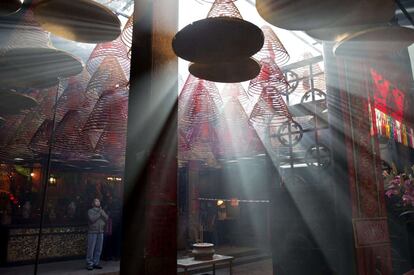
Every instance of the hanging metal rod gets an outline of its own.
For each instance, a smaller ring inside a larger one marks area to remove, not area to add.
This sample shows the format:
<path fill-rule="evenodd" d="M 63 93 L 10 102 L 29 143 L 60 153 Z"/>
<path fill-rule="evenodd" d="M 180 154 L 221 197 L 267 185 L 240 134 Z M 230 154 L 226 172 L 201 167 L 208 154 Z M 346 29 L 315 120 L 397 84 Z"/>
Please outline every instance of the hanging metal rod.
<path fill-rule="evenodd" d="M 409 14 L 407 10 L 401 2 L 400 0 L 395 0 L 395 2 L 398 6 L 399 8 L 411 24 L 413 27 L 414 25 L 414 21 L 410 14 Z"/>

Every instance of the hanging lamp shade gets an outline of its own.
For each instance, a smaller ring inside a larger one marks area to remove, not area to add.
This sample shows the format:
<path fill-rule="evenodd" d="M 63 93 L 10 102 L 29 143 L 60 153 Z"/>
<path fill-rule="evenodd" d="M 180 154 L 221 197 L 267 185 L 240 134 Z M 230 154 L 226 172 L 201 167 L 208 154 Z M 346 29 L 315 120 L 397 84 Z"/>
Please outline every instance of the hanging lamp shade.
<path fill-rule="evenodd" d="M 334 54 L 338 56 L 360 58 L 362 57 L 377 58 L 394 53 L 409 46 L 414 43 L 414 29 L 396 26 L 384 26 L 382 27 L 371 28 L 356 32 L 349 35 L 338 41 L 334 47 Z"/>
<path fill-rule="evenodd" d="M 216 85 L 212 82 L 196 78 L 190 74 L 179 96 L 178 103 L 178 113 L 180 122 L 186 125 L 192 125 L 207 122 L 212 122 L 218 119 L 220 110 L 222 106 L 222 100 Z"/>
<path fill-rule="evenodd" d="M 375 26 L 387 24 L 395 15 L 395 1 L 391 0 L 360 0 L 350 13 L 342 15 L 343 16 L 337 18 L 332 24 L 319 28 L 307 30 L 306 33 L 312 37 L 319 40 L 334 41 L 340 40 L 343 36 L 368 27 L 369 26 Z"/>
<path fill-rule="evenodd" d="M 44 29 L 58 36 L 74 41 L 88 43 L 97 43 L 111 41 L 117 38 L 121 32 L 121 24 L 117 16 L 109 9 L 103 5 L 95 1 L 87 0 L 73 0 L 69 1 L 63 0 L 39 0 L 35 5 L 34 11 L 36 19 Z"/>
<path fill-rule="evenodd" d="M 9 15 L 19 11 L 22 6 L 22 2 L 19 0 L 2 0 L 0 3 L 0 16 Z"/>
<path fill-rule="evenodd" d="M 261 50 L 254 56 L 257 60 L 261 60 L 265 58 L 269 58 L 273 59 L 278 66 L 281 66 L 285 64 L 289 61 L 290 57 L 287 51 L 282 43 L 270 26 L 264 26 L 261 28 L 264 34 L 264 44 Z"/>
<path fill-rule="evenodd" d="M 262 94 L 264 87 L 271 86 L 275 87 L 280 94 L 285 95 L 289 93 L 289 85 L 282 71 L 273 60 L 273 59 L 268 57 L 260 61 L 261 66 L 261 70 L 258 76 L 249 82 L 248 93 L 251 96 L 259 95 Z"/>
<path fill-rule="evenodd" d="M 213 63 L 203 64 L 199 63 L 195 63 L 191 64 L 189 68 L 189 72 L 193 75 L 201 79 L 215 82 L 230 83 L 237 83 L 246 81 L 250 80 L 254 78 L 259 74 L 260 70 L 260 66 L 257 61 L 252 58 L 245 59 L 241 59 L 236 61 L 229 62 Z"/>
<path fill-rule="evenodd" d="M 56 85 L 59 77 L 66 77 L 80 73 L 82 69 L 82 63 L 73 56 L 65 52 L 56 49 L 48 48 L 14 48 L 16 49 L 11 49 L 1 55 L 0 56 L 0 82 L 7 87 L 16 88 L 41 87 L 46 87 Z"/>
<path fill-rule="evenodd" d="M 244 59 L 248 58 L 260 50 L 263 45 L 264 39 L 262 31 L 255 25 L 242 19 L 241 15 L 233 1 L 223 0 L 216 0 L 213 4 L 206 19 L 196 21 L 179 31 L 173 39 L 172 43 L 173 49 L 177 56 L 192 62 L 205 64 L 208 63 L 218 63 L 235 61 L 241 58 Z"/>
<path fill-rule="evenodd" d="M 255 105 L 250 116 L 250 121 L 253 125 L 262 126 L 279 126 L 286 122 L 291 120 L 292 118 L 288 110 L 286 103 L 284 102 L 280 93 L 274 86 L 265 86 L 263 89 L 258 101 Z"/>
<path fill-rule="evenodd" d="M 256 8 L 260 15 L 269 23 L 280 28 L 291 30 L 308 30 L 328 26 L 333 23 L 339 18 L 352 12 L 353 9 L 358 6 L 358 3 L 362 0 L 350 0 L 346 1 L 338 0 L 256 0 Z"/>
<path fill-rule="evenodd" d="M 32 10 L 27 10 L 23 16 L 22 20 L 16 25 L 8 25 L 11 31 L 11 37 L 1 42 L 0 57 L 0 86 L 12 88 L 41 88 L 55 86 L 58 82 L 58 78 L 63 77 L 67 77 L 78 74 L 82 71 L 83 66 L 81 61 L 69 53 L 56 49 L 50 46 L 50 42 L 49 35 L 41 29 L 39 25 L 34 20 Z"/>
<path fill-rule="evenodd" d="M 21 111 L 30 109 L 34 107 L 38 106 L 38 102 L 34 98 L 24 94 L 11 90 L 4 90 L 0 92 L 0 114 L 5 115 L 14 115 L 20 113 Z"/>

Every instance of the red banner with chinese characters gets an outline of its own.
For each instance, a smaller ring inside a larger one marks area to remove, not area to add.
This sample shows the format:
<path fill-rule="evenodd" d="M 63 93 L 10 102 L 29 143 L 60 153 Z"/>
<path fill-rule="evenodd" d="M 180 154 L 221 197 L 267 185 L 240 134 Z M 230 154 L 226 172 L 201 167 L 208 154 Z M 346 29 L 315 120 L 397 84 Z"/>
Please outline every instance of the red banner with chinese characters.
<path fill-rule="evenodd" d="M 404 105 L 405 93 L 398 88 L 396 84 L 386 78 L 380 73 L 374 69 L 371 68 L 370 71 L 373 82 L 374 107 L 384 113 L 390 116 L 399 121 L 403 121 L 404 115 Z"/>

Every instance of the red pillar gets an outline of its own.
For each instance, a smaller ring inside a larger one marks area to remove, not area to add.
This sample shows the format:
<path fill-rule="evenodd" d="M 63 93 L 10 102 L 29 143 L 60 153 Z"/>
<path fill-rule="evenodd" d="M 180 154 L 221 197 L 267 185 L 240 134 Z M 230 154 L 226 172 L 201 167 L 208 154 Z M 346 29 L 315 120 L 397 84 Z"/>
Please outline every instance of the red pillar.
<path fill-rule="evenodd" d="M 345 59 L 347 60 L 338 60 L 338 70 L 340 91 L 340 102 L 344 126 L 346 157 L 348 168 L 348 177 L 350 192 L 350 198 L 352 210 L 352 220 L 357 271 L 359 275 L 373 275 L 378 270 L 384 275 L 392 275 L 391 258 L 391 251 L 385 204 L 383 178 L 382 180 L 378 141 L 372 133 L 372 123 L 375 118 L 369 107 L 373 106 L 371 93 L 372 87 L 369 78 L 368 63 L 360 60 Z"/>

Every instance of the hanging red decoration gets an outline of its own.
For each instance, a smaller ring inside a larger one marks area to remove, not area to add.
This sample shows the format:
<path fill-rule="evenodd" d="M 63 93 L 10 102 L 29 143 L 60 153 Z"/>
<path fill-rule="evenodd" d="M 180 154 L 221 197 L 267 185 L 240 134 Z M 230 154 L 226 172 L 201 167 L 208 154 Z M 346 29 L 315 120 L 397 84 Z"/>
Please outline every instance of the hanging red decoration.
<path fill-rule="evenodd" d="M 216 85 L 212 82 L 199 79 L 191 75 L 189 75 L 185 84 L 184 85 L 178 100 L 179 116 L 179 121 L 186 126 L 207 122 L 211 122 L 217 120 L 219 116 L 219 112 L 222 106 L 222 100 Z"/>
<path fill-rule="evenodd" d="M 266 58 L 270 58 L 275 61 L 278 66 L 281 66 L 285 64 L 289 61 L 290 57 L 287 51 L 282 43 L 270 26 L 264 26 L 260 29 L 264 32 L 264 44 L 261 50 L 254 56 L 257 60 L 261 60 Z"/>
<path fill-rule="evenodd" d="M 275 87 L 279 94 L 285 95 L 289 93 L 289 85 L 283 73 L 274 61 L 270 58 L 265 58 L 260 61 L 261 65 L 261 70 L 258 76 L 249 82 L 248 93 L 251 96 L 260 95 L 265 87 L 270 86 Z"/>

